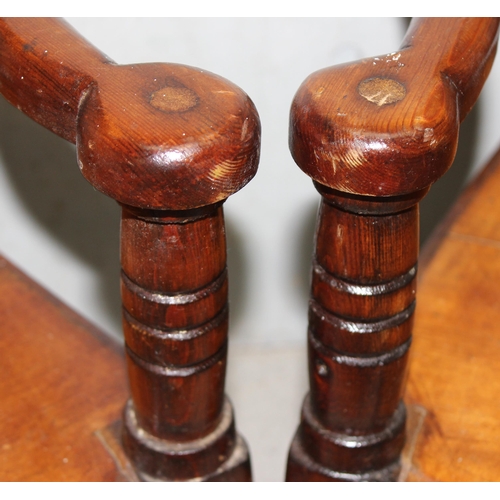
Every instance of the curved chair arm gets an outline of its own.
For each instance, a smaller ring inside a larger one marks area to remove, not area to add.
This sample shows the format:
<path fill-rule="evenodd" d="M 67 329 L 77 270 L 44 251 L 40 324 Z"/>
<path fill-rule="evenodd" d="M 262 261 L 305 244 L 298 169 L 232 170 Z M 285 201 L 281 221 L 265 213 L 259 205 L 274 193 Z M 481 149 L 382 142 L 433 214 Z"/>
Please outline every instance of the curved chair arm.
<path fill-rule="evenodd" d="M 341 191 L 360 195 L 377 196 L 395 196 L 410 193 L 427 187 L 436 180 L 450 167 L 456 151 L 459 125 L 473 105 L 488 75 L 496 52 L 498 33 L 498 20 L 477 18 L 432 18 L 413 20 L 399 50 L 389 54 L 329 68 L 314 73 L 302 84 L 293 101 L 290 120 L 290 146 L 293 157 L 299 166 L 317 182 Z"/>
<path fill-rule="evenodd" d="M 241 89 L 222 78 L 200 69 L 174 64 L 117 65 L 78 35 L 63 21 L 54 19 L 4 18 L 0 23 L 0 92 L 14 105 L 43 126 L 77 145 L 78 161 L 83 174 L 95 188 L 122 203 L 144 208 L 181 210 L 210 204 L 223 200 L 246 184 L 255 175 L 259 157 L 260 122 L 253 103 Z M 196 185 L 196 189 L 190 191 L 185 189 L 184 182 Z"/>

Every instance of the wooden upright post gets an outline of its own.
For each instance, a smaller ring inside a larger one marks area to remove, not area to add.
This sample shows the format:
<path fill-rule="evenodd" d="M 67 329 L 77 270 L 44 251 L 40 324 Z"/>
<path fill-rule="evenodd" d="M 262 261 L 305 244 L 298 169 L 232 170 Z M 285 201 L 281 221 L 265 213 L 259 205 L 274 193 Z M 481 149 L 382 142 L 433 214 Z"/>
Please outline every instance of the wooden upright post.
<path fill-rule="evenodd" d="M 313 263 L 308 335 L 310 391 L 303 404 L 301 422 L 290 450 L 286 477 L 288 481 L 379 481 L 396 480 L 400 469 L 399 458 L 405 439 L 405 408 L 402 400 L 415 306 L 418 247 L 418 204 L 429 188 L 450 166 L 455 156 L 459 125 L 473 105 L 491 68 L 496 48 L 498 19 L 461 18 L 413 20 L 400 50 L 389 54 L 319 71 L 310 76 L 300 88 L 293 102 L 290 123 L 290 148 L 295 161 L 313 180 L 322 197 Z"/>
<path fill-rule="evenodd" d="M 123 209 L 121 231 L 123 320 L 131 391 L 131 398 L 124 412 L 124 447 L 144 479 L 187 480 L 197 478 L 209 480 L 250 480 L 249 456 L 244 442 L 236 435 L 231 405 L 224 395 L 224 381 L 226 365 L 228 321 L 226 251 L 222 208 L 221 203 L 190 211 L 178 212 Z"/>
<path fill-rule="evenodd" d="M 117 65 L 84 40 L 63 21 L 52 19 L 6 18 L 0 21 L 0 90 L 9 101 L 43 126 L 76 144 L 78 164 L 84 177 L 96 188 L 122 205 L 121 247 L 123 318 L 131 397 L 124 411 L 124 447 L 142 480 L 194 481 L 251 481 L 249 453 L 243 440 L 237 435 L 231 405 L 224 395 L 228 316 L 225 236 L 222 205 L 226 198 L 246 185 L 256 173 L 260 147 L 260 121 L 253 103 L 243 91 L 223 78 L 196 68 L 174 64 Z"/>

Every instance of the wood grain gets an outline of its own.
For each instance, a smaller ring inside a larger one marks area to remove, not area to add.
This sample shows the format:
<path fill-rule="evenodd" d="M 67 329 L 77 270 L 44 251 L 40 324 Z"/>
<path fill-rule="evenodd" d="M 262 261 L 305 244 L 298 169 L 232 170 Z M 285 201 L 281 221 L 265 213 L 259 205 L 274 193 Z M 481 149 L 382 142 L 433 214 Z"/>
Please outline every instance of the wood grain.
<path fill-rule="evenodd" d="M 373 196 L 396 196 L 426 188 L 440 177 L 450 166 L 455 155 L 459 125 L 475 101 L 489 72 L 495 55 L 498 32 L 498 20 L 493 18 L 429 18 L 413 20 L 399 51 L 317 71 L 307 78 L 299 89 L 293 101 L 290 119 L 290 148 L 295 161 L 307 174 L 320 183 L 343 192 Z M 373 99 L 362 88 L 370 82 Z"/>
<path fill-rule="evenodd" d="M 241 89 L 225 79 L 198 68 L 166 63 L 123 65 L 116 64 L 87 42 L 63 21 L 50 18 L 3 18 L 0 22 L 0 91 L 10 102 L 36 121 L 77 145 L 78 161 L 83 175 L 95 188 L 122 203 L 137 207 L 177 210 L 191 209 L 221 201 L 247 184 L 256 173 L 260 150 L 260 122 L 253 103 Z"/>
<path fill-rule="evenodd" d="M 124 207 L 122 212 L 121 241 L 123 319 L 131 397 L 124 414 L 124 447 L 143 479 L 188 480 L 220 476 L 215 472 L 241 449 L 245 457 L 232 472 L 224 469 L 225 480 L 250 480 L 250 464 L 245 443 L 236 433 L 232 409 L 224 394 L 227 348 L 228 318 L 226 251 L 223 211 L 221 204 L 193 210 L 183 214 L 161 211 L 154 212 Z"/>
<path fill-rule="evenodd" d="M 402 398 L 407 371 L 415 309 L 419 229 L 418 204 L 433 183 L 450 167 L 455 155 L 460 123 L 473 105 L 490 70 L 496 50 L 499 20 L 484 18 L 414 19 L 399 50 L 389 54 L 321 70 L 311 75 L 300 87 L 293 101 L 290 117 L 290 148 L 297 165 L 313 179 L 315 186 L 323 197 L 316 232 L 308 331 L 310 392 L 304 401 L 300 424 L 290 449 L 286 477 L 287 481 L 395 481 L 400 475 L 400 454 L 403 448 L 406 413 Z"/>
<path fill-rule="evenodd" d="M 124 360 L 121 347 L 36 284 L 0 256 L 0 364 L 2 371 L 0 382 L 0 481 L 115 481 L 118 475 L 112 458 L 99 441 L 95 433 L 118 419 L 128 392 Z"/>
<path fill-rule="evenodd" d="M 77 34 L 67 23 L 57 19 L 0 18 L 0 92 L 15 106 L 50 130 L 75 143 L 80 170 L 92 186 L 123 205 L 121 241 L 123 317 L 131 398 L 123 412 L 123 445 L 142 480 L 247 481 L 251 479 L 249 455 L 245 442 L 236 433 L 232 408 L 224 393 L 228 320 L 225 235 L 221 203 L 251 180 L 256 173 L 260 150 L 260 122 L 254 104 L 242 90 L 225 79 L 200 69 L 177 64 L 117 65 Z"/>
<path fill-rule="evenodd" d="M 500 277 L 500 234 L 498 230 L 500 171 L 500 150 L 480 176 L 461 197 L 448 218 L 424 250 L 424 255 L 428 254 L 419 282 L 419 295 L 406 398 L 407 404 L 418 404 L 426 409 L 427 414 L 417 440 L 413 459 L 407 481 L 500 481 L 500 440 L 497 435 L 500 424 L 498 361 L 500 354 L 500 296 L 498 288 Z"/>

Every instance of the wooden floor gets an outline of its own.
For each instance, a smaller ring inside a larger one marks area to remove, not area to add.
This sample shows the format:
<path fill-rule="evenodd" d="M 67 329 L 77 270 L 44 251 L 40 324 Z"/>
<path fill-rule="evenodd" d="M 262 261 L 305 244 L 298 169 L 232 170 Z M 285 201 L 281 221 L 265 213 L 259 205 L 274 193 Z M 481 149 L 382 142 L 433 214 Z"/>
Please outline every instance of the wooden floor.
<path fill-rule="evenodd" d="M 402 481 L 500 481 L 500 154 L 466 192 L 422 254 L 415 328 L 406 398 L 410 411 L 408 444 L 406 449 Z M 112 457 L 100 440 L 118 419 L 127 397 L 126 377 L 121 348 L 18 271 L 4 259 L 0 258 L 0 450 L 0 481 L 112 481 L 122 479 Z"/>

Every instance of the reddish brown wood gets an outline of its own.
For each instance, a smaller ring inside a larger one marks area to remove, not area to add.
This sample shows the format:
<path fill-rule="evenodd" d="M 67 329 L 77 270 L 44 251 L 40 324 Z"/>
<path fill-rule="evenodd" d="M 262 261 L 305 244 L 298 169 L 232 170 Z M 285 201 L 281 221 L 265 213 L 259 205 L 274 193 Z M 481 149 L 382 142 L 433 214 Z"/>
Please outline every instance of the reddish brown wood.
<path fill-rule="evenodd" d="M 49 129 L 76 144 L 78 162 L 83 175 L 95 188 L 117 200 L 123 207 L 121 245 L 124 327 L 131 396 L 124 412 L 124 447 L 143 480 L 222 480 L 245 481 L 251 480 L 249 456 L 245 443 L 236 433 L 231 406 L 224 396 L 228 314 L 225 241 L 222 203 L 230 195 L 243 187 L 255 174 L 259 158 L 260 124 L 254 105 L 243 91 L 224 79 L 200 69 L 174 64 L 117 65 L 89 44 L 62 21 L 54 19 L 4 18 L 0 22 L 0 90 L 11 103 Z"/>
<path fill-rule="evenodd" d="M 307 79 L 296 94 L 291 111 L 290 147 L 295 161 L 313 180 L 323 198 L 317 227 L 309 318 L 309 357 L 310 391 L 304 402 L 301 423 L 290 449 L 287 472 L 287 481 L 369 480 L 380 481 L 397 479 L 400 470 L 399 457 L 404 444 L 405 410 L 402 400 L 415 306 L 418 247 L 418 204 L 429 188 L 450 166 L 455 154 L 459 124 L 473 105 L 489 72 L 496 49 L 498 19 L 417 19 L 412 22 L 400 50 L 390 54 L 316 72 Z"/>
<path fill-rule="evenodd" d="M 237 451 L 235 429 L 230 407 L 224 396 L 224 380 L 226 365 L 228 319 L 226 253 L 222 205 L 193 210 L 182 217 L 167 211 L 148 212 L 124 207 L 122 217 L 122 293 L 124 308 L 124 327 L 132 400 L 125 412 L 125 446 L 130 456 L 135 457 L 143 477 L 188 479 L 207 476 L 215 471 Z M 160 455 L 151 451 L 145 439 L 162 438 L 165 451 Z M 248 455 L 240 468 L 246 468 L 245 479 L 250 480 Z"/>
<path fill-rule="evenodd" d="M 56 19 L 4 18 L 0 23 L 0 92 L 12 103 L 37 122 L 77 145 L 78 162 L 84 176 L 93 186 L 121 203 L 144 208 L 183 210 L 210 204 L 223 200 L 246 184 L 256 172 L 259 154 L 260 123 L 253 103 L 239 88 L 222 78 L 197 68 L 175 64 L 158 64 L 117 65 L 84 40 L 65 23 Z"/>
<path fill-rule="evenodd" d="M 322 70 L 312 74 L 299 89 L 292 105 L 290 121 L 291 129 L 291 152 L 298 165 L 316 181 L 342 192 L 372 196 L 395 196 L 413 192 L 427 187 L 441 176 L 451 164 L 455 154 L 459 124 L 475 100 L 491 67 L 495 55 L 498 23 L 496 19 L 468 18 L 431 19 L 413 21 L 400 49 L 393 53 Z"/>

